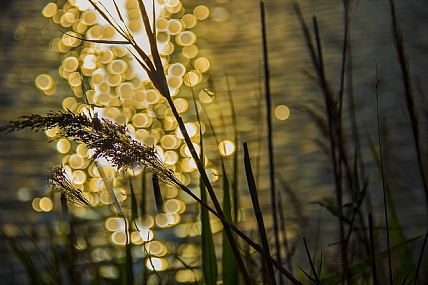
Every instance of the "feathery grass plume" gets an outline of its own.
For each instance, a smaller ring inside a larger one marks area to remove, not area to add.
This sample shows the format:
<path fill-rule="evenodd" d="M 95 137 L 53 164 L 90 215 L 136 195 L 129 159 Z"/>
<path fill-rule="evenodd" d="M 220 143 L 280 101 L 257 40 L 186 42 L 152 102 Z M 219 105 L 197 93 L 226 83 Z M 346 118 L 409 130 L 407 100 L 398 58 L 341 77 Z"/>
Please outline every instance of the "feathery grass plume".
<path fill-rule="evenodd" d="M 51 112 L 44 116 L 33 114 L 21 116 L 18 120 L 12 121 L 7 125 L 0 127 L 0 132 L 10 132 L 27 128 L 35 129 L 36 131 L 50 129 L 57 127 L 62 131 L 56 139 L 64 137 L 70 140 L 85 144 L 88 149 L 93 149 L 94 153 L 92 157 L 93 160 L 103 157 L 110 161 L 118 169 L 124 168 L 127 169 L 140 165 L 151 172 L 156 173 L 160 181 L 175 186 L 180 186 L 181 184 L 172 171 L 166 168 L 157 155 L 155 148 L 146 145 L 132 139 L 125 125 L 119 125 L 109 120 L 105 119 L 99 118 L 96 113 L 92 117 L 84 114 L 75 114 L 70 111 L 65 112 Z"/>
<path fill-rule="evenodd" d="M 64 169 L 62 165 L 58 166 L 52 165 L 49 170 L 50 174 L 48 177 L 48 181 L 51 186 L 52 191 L 60 193 L 66 200 L 78 205 L 91 207 L 91 205 L 88 201 L 83 195 L 81 190 L 73 186 L 70 180 L 66 174 Z"/>

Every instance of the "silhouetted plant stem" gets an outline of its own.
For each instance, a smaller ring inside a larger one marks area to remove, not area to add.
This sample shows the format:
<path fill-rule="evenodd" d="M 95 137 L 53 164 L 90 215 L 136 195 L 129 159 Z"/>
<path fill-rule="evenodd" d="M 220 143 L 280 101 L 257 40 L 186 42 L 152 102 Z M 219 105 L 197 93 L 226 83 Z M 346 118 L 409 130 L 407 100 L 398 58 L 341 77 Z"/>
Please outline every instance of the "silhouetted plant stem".
<path fill-rule="evenodd" d="M 377 285 L 378 283 L 377 279 L 376 260 L 374 234 L 373 218 L 371 213 L 369 213 L 368 217 L 369 227 L 370 247 L 370 255 L 371 261 L 372 275 L 373 285 Z"/>
<path fill-rule="evenodd" d="M 76 241 L 76 236 L 74 230 L 74 222 L 70 214 L 67 202 L 67 197 L 63 194 L 61 194 L 60 197 L 62 212 L 64 219 L 68 225 L 68 236 L 69 260 L 69 264 L 68 268 L 70 280 L 71 284 L 76 284 L 76 285 L 80 284 L 80 280 L 76 271 L 77 261 L 75 245 Z"/>
<path fill-rule="evenodd" d="M 392 278 L 392 267 L 390 243 L 389 225 L 387 205 L 386 190 L 386 179 L 384 171 L 383 157 L 382 144 L 381 119 L 379 109 L 379 91 L 378 87 L 380 82 L 380 79 L 378 75 L 378 66 L 376 60 L 376 83 L 375 85 L 376 103 L 377 120 L 378 134 L 379 152 L 382 183 L 384 209 L 386 228 L 387 245 L 388 253 L 388 259 L 389 281 L 390 285 L 394 284 L 393 283 Z"/>
<path fill-rule="evenodd" d="M 253 174 L 249 154 L 247 144 L 246 142 L 243 143 L 244 151 L 244 160 L 246 176 L 250 194 L 257 222 L 261 240 L 263 248 L 266 254 L 270 256 L 270 252 L 262 213 L 260 207 L 258 197 L 257 190 Z M 270 258 L 265 259 L 267 264 L 267 268 L 271 284 L 276 284 L 275 274 L 273 268 Z"/>
<path fill-rule="evenodd" d="M 419 169 L 425 192 L 427 209 L 428 211 L 428 183 L 422 157 L 420 142 L 419 120 L 415 103 L 413 90 L 411 81 L 411 77 L 409 67 L 409 62 L 408 57 L 405 50 L 404 42 L 402 32 L 398 24 L 394 0 L 390 0 L 391 13 L 392 19 L 392 29 L 393 37 L 399 61 L 405 89 L 405 97 L 410 118 L 411 124 L 417 156 L 418 161 Z"/>
<path fill-rule="evenodd" d="M 222 222 L 224 225 L 224 214 L 210 182 L 202 164 L 194 147 L 189 135 L 188 134 L 183 121 L 175 107 L 172 98 L 169 96 L 166 98 L 177 121 L 180 129 L 183 135 L 184 139 L 195 162 L 199 172 L 216 210 L 219 216 L 223 218 Z M 239 266 L 243 275 L 244 279 L 247 284 L 251 284 L 251 280 L 247 272 L 235 240 L 234 239 L 229 227 L 225 226 L 224 229 L 233 250 Z"/>
<path fill-rule="evenodd" d="M 427 228 L 423 243 L 419 258 L 417 267 L 416 274 L 414 280 L 414 285 L 418 284 L 417 283 L 418 278 L 420 269 L 421 266 L 424 253 L 428 238 L 428 228 Z"/>
<path fill-rule="evenodd" d="M 273 220 L 274 240 L 275 240 L 276 256 L 277 261 L 281 262 L 281 246 L 279 240 L 279 236 L 278 215 L 276 207 L 277 202 L 276 198 L 275 175 L 274 153 L 273 146 L 272 112 L 271 94 L 270 85 L 270 73 L 269 68 L 268 47 L 266 29 L 265 9 L 264 0 L 260 0 L 261 33 L 262 35 L 263 64 L 264 87 L 266 112 L 267 134 L 267 141 L 269 165 L 269 180 L 271 204 L 271 208 Z M 280 277 L 280 284 L 283 284 L 282 280 Z"/>
<path fill-rule="evenodd" d="M 321 285 L 321 282 L 319 278 L 313 263 L 312 261 L 312 257 L 311 257 L 305 237 L 303 237 L 304 244 L 310 266 L 314 276 L 315 282 L 316 284 Z"/>
<path fill-rule="evenodd" d="M 328 127 L 330 139 L 330 148 L 333 164 L 334 175 L 336 190 L 337 207 L 341 215 L 343 215 L 343 211 L 342 207 L 343 203 L 342 173 L 342 169 L 340 161 L 341 153 L 340 139 L 341 135 L 339 131 L 340 119 L 338 116 L 337 107 L 330 87 L 325 76 L 323 56 L 320 37 L 316 17 L 313 17 L 313 23 L 316 43 L 317 51 L 319 84 L 320 84 L 324 93 L 324 97 L 326 106 L 326 111 L 328 119 Z M 343 270 L 345 273 L 343 276 L 343 282 L 346 278 L 349 284 L 350 279 L 348 273 L 347 242 L 345 236 L 345 230 L 343 220 L 339 218 L 341 245 L 341 251 L 343 266 Z M 339 159 L 337 156 L 337 152 L 339 152 Z"/>

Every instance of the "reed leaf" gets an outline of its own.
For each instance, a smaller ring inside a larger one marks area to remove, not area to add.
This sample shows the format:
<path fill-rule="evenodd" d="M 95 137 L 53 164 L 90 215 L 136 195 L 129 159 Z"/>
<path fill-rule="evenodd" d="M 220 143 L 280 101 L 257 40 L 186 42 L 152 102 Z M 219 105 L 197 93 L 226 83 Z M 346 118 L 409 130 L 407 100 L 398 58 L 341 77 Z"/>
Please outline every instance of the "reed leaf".
<path fill-rule="evenodd" d="M 135 193 L 133 185 L 131 176 L 129 175 L 128 175 L 130 187 L 131 197 L 131 224 L 135 225 L 135 222 L 138 218 L 138 202 Z"/>
<path fill-rule="evenodd" d="M 231 246 L 224 231 L 223 232 L 223 236 L 222 259 L 222 272 L 223 284 L 228 285 L 239 284 L 239 277 L 238 272 L 239 268 L 235 258 L 232 251 Z M 233 224 L 232 217 L 232 209 L 230 201 L 230 190 L 229 183 L 226 172 L 224 164 L 222 158 L 222 173 L 223 181 L 222 185 L 223 193 L 223 207 L 225 218 L 229 223 Z"/>
<path fill-rule="evenodd" d="M 212 233 L 209 213 L 207 209 L 202 207 L 201 210 L 201 223 L 202 231 L 201 235 L 202 249 L 202 267 L 206 284 L 210 285 L 214 285 L 217 283 L 218 275 L 217 260 L 215 250 L 215 246 Z M 201 126 L 202 126 L 195 95 L 192 88 L 193 101 L 197 118 L 199 125 L 199 134 L 200 138 L 199 140 L 200 150 L 200 160 L 204 163 L 204 149 L 202 129 Z M 201 175 L 199 178 L 199 184 L 201 196 L 201 200 L 207 204 L 208 202 L 206 188 Z M 232 258 L 234 259 L 234 255 Z"/>
<path fill-rule="evenodd" d="M 152 174 L 152 182 L 155 200 L 158 213 L 160 213 L 164 212 L 163 209 L 163 200 L 160 188 L 159 181 L 159 180 L 156 173 Z"/>
<path fill-rule="evenodd" d="M 140 210 L 141 216 L 145 216 L 146 214 L 146 199 L 147 195 L 146 178 L 146 172 L 144 171 L 142 171 L 141 176 L 141 193 Z"/>
<path fill-rule="evenodd" d="M 257 190 L 254 177 L 252 171 L 249 154 L 248 150 L 247 143 L 243 143 L 244 151 L 244 157 L 245 171 L 250 194 L 258 226 L 260 236 L 262 243 L 263 249 L 266 255 L 270 257 L 270 251 L 265 228 L 262 214 L 259 203 L 258 198 Z M 276 280 L 271 259 L 267 257 L 265 260 L 267 264 L 267 268 L 269 275 L 271 285 L 272 284 L 276 284 Z"/>

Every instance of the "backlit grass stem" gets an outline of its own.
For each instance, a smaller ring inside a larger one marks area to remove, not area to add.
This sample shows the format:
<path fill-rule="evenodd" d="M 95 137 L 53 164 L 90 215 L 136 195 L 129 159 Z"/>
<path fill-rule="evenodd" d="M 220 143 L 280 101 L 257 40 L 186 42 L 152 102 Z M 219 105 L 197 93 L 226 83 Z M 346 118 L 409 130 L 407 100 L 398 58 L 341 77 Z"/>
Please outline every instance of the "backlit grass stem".
<path fill-rule="evenodd" d="M 267 135 L 268 158 L 269 162 L 269 180 L 271 204 L 271 209 L 273 221 L 273 229 L 276 252 L 276 257 L 277 261 L 281 261 L 281 247 L 279 239 L 279 232 L 276 194 L 275 175 L 275 167 L 274 158 L 273 141 L 272 110 L 270 80 L 267 35 L 266 29 L 265 4 L 264 0 L 260 0 L 260 7 L 261 29 L 262 40 L 263 62 L 264 89 L 266 113 Z M 282 284 L 282 277 L 280 277 L 280 284 Z"/>

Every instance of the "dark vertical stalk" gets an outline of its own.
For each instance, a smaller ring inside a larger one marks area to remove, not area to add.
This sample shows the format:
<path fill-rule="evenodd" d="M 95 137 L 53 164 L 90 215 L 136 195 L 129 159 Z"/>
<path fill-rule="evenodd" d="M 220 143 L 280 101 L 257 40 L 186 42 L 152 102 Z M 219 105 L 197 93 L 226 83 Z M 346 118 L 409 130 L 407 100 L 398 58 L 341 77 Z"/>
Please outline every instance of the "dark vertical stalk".
<path fill-rule="evenodd" d="M 270 78 L 269 70 L 268 47 L 266 31 L 266 26 L 265 11 L 264 0 L 260 0 L 260 5 L 261 28 L 262 36 L 263 60 L 264 85 L 266 113 L 267 133 L 267 140 L 269 163 L 269 174 L 270 188 L 271 208 L 273 220 L 274 231 L 274 235 L 276 251 L 276 258 L 279 263 L 281 260 L 281 248 L 279 240 L 279 231 L 277 214 L 276 203 L 275 174 L 274 158 L 273 149 L 273 137 L 272 122 L 271 101 Z M 280 276 L 280 284 L 283 284 L 282 279 Z"/>
<path fill-rule="evenodd" d="M 76 236 L 74 230 L 74 222 L 70 214 L 67 202 L 67 199 L 65 195 L 61 194 L 60 197 L 62 212 L 64 219 L 68 224 L 68 242 L 70 258 L 69 263 L 69 268 L 68 268 L 70 279 L 71 284 L 76 284 L 76 285 L 80 284 L 80 279 L 78 278 L 78 274 L 76 270 L 77 261 L 75 245 L 76 240 Z"/>
<path fill-rule="evenodd" d="M 312 258 L 309 252 L 309 250 L 307 244 L 306 239 L 307 238 L 303 237 L 304 244 L 308 259 L 309 263 L 310 263 L 311 269 L 313 273 L 314 277 L 315 280 L 317 285 L 321 285 L 321 282 L 319 278 L 313 263 L 312 260 Z"/>
<path fill-rule="evenodd" d="M 185 142 L 188 147 L 192 157 L 196 164 L 197 168 L 206 187 L 216 210 L 218 215 L 222 218 L 222 222 L 225 226 L 224 230 L 226 234 L 234 253 L 242 274 L 244 279 L 247 284 L 251 284 L 251 280 L 246 269 L 239 251 L 237 244 L 229 227 L 225 225 L 225 217 L 222 209 L 211 184 L 206 173 L 203 165 L 195 149 L 182 119 L 177 110 L 171 97 L 168 92 L 167 94 L 163 94 L 167 100 L 176 119 L 181 132 L 182 132 Z"/>
<path fill-rule="evenodd" d="M 317 52 L 318 73 L 320 84 L 324 93 L 329 130 L 331 155 L 333 162 L 333 166 L 336 189 L 337 208 L 343 216 L 342 206 L 343 202 L 342 173 L 340 160 L 337 157 L 337 150 L 341 148 L 339 139 L 341 135 L 338 131 L 337 123 L 339 119 L 336 104 L 331 90 L 326 80 L 324 68 L 323 56 L 320 37 L 316 17 L 313 17 L 313 22 Z M 341 242 L 341 253 L 344 270 L 343 281 L 347 278 L 349 283 L 347 249 L 347 242 L 345 238 L 345 229 L 343 220 L 339 218 Z"/>
<path fill-rule="evenodd" d="M 427 243 L 428 235 L 428 227 L 424 238 L 424 239 L 421 251 L 418 262 L 416 273 L 414 280 L 414 285 L 418 284 L 417 283 L 419 273 L 422 262 L 423 257 L 425 249 Z"/>
<path fill-rule="evenodd" d="M 389 225 L 387 205 L 386 190 L 386 179 L 384 171 L 383 155 L 382 148 L 382 142 L 381 121 L 379 109 L 379 93 L 378 86 L 380 82 L 378 75 L 378 71 L 377 60 L 376 62 L 376 83 L 375 87 L 376 101 L 377 123 L 378 131 L 378 138 L 380 158 L 380 162 L 382 179 L 383 199 L 384 207 L 384 211 L 386 227 L 387 246 L 388 254 L 388 261 L 389 277 L 389 281 L 390 285 L 393 285 L 392 278 L 392 264 L 391 257 L 390 242 Z"/>
<path fill-rule="evenodd" d="M 270 251 L 265 228 L 262 214 L 259 203 L 257 190 L 252 170 L 249 154 L 248 150 L 247 143 L 243 142 L 244 152 L 244 160 L 246 176 L 250 194 L 257 222 L 262 243 L 263 249 L 268 256 L 270 256 Z M 275 274 L 274 272 L 272 263 L 270 258 L 265 258 L 267 265 L 268 272 L 271 284 L 276 284 Z"/>
<path fill-rule="evenodd" d="M 403 37 L 401 29 L 398 25 L 395 4 L 394 0 L 390 0 L 391 13 L 392 19 L 392 29 L 393 37 L 398 56 L 404 84 L 405 90 L 405 97 L 407 104 L 407 108 L 409 112 L 416 150 L 419 167 L 419 171 L 421 176 L 426 197 L 427 211 L 428 209 L 428 183 L 422 157 L 420 142 L 419 122 L 417 113 L 417 109 L 415 103 L 409 67 L 409 63 L 407 55 L 405 50 Z"/>
<path fill-rule="evenodd" d="M 372 275 L 373 285 L 377 285 L 378 284 L 377 277 L 376 263 L 375 252 L 374 230 L 373 223 L 373 218 L 371 213 L 369 213 L 368 217 L 369 227 L 370 247 L 370 254 L 372 271 Z"/>

